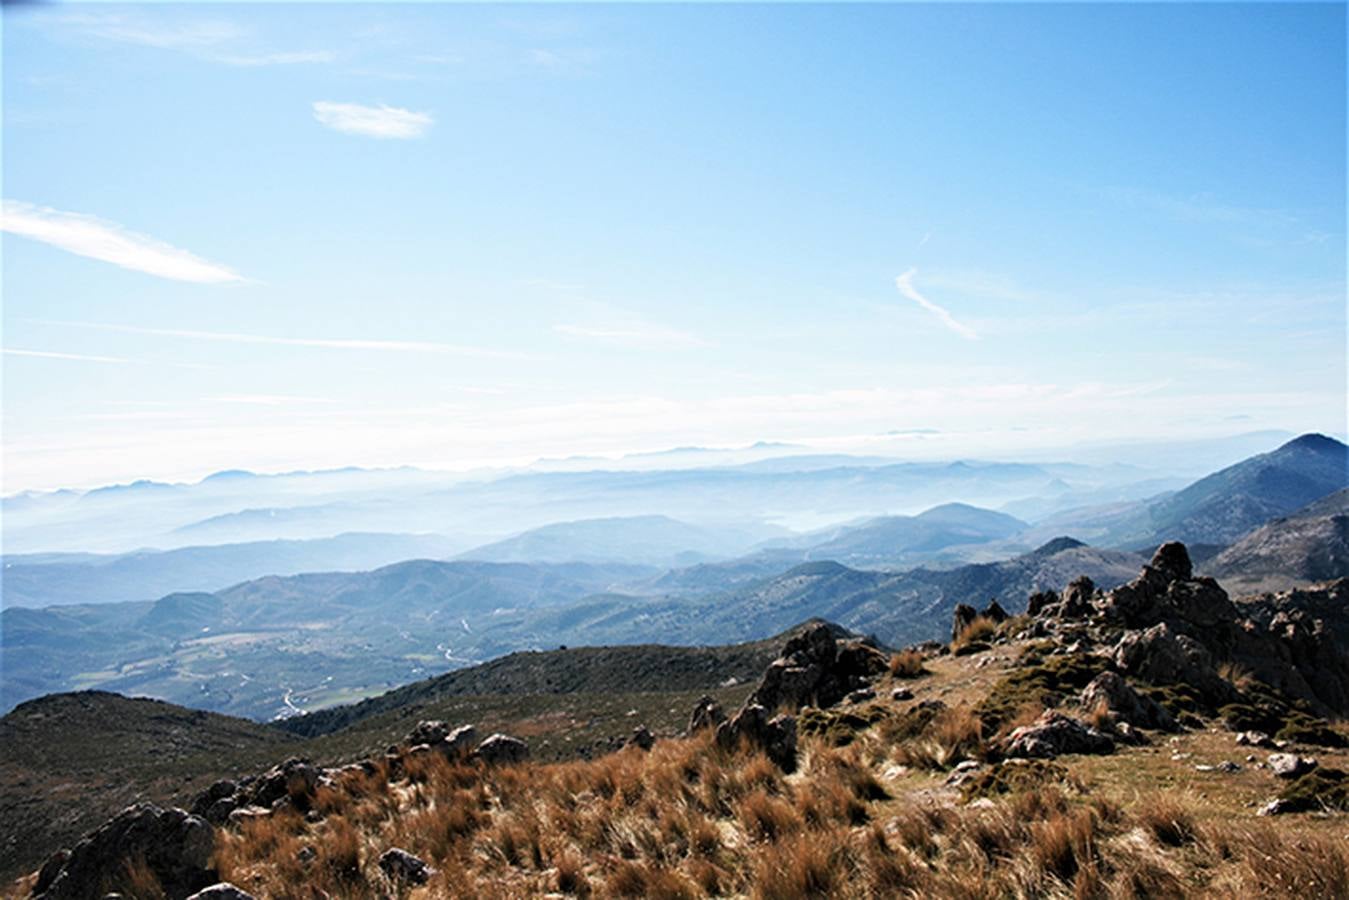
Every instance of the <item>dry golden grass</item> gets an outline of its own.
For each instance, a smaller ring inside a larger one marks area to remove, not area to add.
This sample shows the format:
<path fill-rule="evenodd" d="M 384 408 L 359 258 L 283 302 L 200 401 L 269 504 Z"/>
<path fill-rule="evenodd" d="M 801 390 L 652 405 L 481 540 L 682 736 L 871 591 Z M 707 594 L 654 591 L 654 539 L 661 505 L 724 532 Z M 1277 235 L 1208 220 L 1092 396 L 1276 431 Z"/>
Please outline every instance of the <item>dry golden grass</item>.
<path fill-rule="evenodd" d="M 909 679 L 920 677 L 929 673 L 924 665 L 924 656 L 920 651 L 910 648 L 894 654 L 890 657 L 888 671 L 892 677 Z"/>
<path fill-rule="evenodd" d="M 451 763 L 432 755 L 408 762 L 403 776 L 348 774 L 313 803 L 322 819 L 284 813 L 219 833 L 215 860 L 223 876 L 260 897 L 520 897 L 553 893 L 576 897 L 994 897 L 1094 898 L 1240 896 L 1281 898 L 1349 896 L 1349 861 L 1342 830 L 1255 819 L 1247 797 L 1230 787 L 1269 777 L 1254 770 L 1200 781 L 1222 795 L 1159 789 L 1156 772 L 1169 771 L 1196 781 L 1192 762 L 1178 763 L 1162 748 L 1123 749 L 1112 758 L 1063 759 L 1071 777 L 963 806 L 942 781 L 955 762 L 989 755 L 974 695 L 952 689 L 948 707 L 912 725 L 870 728 L 845 748 L 804 737 L 797 772 L 786 776 L 759 752 L 720 750 L 709 734 L 660 742 L 648 753 L 631 747 L 595 760 L 490 768 Z M 394 845 L 416 854 L 439 871 L 427 885 L 415 888 L 391 884 L 377 867 L 379 855 Z M 934 683 L 964 685 L 955 678 L 995 678 L 960 659 L 931 659 Z M 1182 738 L 1205 748 L 1202 759 L 1230 751 L 1231 736 L 1197 732 Z M 894 705 L 889 714 L 900 718 L 909 708 Z"/>
<path fill-rule="evenodd" d="M 976 617 L 957 634 L 950 646 L 951 652 L 956 655 L 960 655 L 964 651 L 968 651 L 972 644 L 991 641 L 998 634 L 998 624 L 991 619 L 981 615 Z"/>

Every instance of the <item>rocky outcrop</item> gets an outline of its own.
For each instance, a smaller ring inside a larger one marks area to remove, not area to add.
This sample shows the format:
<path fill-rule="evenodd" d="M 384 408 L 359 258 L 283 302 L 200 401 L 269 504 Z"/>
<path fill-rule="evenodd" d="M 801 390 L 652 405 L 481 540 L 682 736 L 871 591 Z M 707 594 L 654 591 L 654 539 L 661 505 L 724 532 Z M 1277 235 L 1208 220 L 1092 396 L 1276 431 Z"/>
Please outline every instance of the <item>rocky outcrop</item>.
<path fill-rule="evenodd" d="M 1006 739 L 1004 752 L 1007 757 L 1038 758 L 1051 758 L 1064 754 L 1108 754 L 1114 751 L 1114 741 L 1106 734 L 1076 719 L 1049 709 L 1035 723 L 1015 729 Z"/>
<path fill-rule="evenodd" d="M 796 766 L 796 744 L 797 732 L 795 716 L 781 715 L 770 719 L 768 712 L 762 705 L 750 703 L 745 706 L 731 720 L 721 723 L 716 732 L 716 743 L 724 749 L 732 750 L 744 747 L 761 751 L 784 771 L 793 772 Z"/>
<path fill-rule="evenodd" d="M 31 896 L 45 900 L 81 900 L 88 897 L 98 897 L 125 875 L 127 865 L 142 865 L 157 878 L 168 898 L 183 898 L 217 881 L 216 873 L 208 866 L 214 843 L 212 827 L 205 820 L 180 809 L 162 809 L 152 804 L 142 803 L 126 809 L 80 841 L 74 848 L 56 855 L 41 869 Z"/>
<path fill-rule="evenodd" d="M 380 857 L 378 863 L 379 867 L 384 874 L 396 882 L 403 882 L 415 885 L 425 884 L 436 871 L 418 857 L 400 848 L 395 847 L 384 852 Z"/>
<path fill-rule="evenodd" d="M 726 715 L 720 703 L 710 696 L 704 695 L 697 702 L 690 716 L 687 733 L 691 735 L 708 728 L 715 729 L 726 720 Z"/>
<path fill-rule="evenodd" d="M 1318 762 L 1315 758 L 1303 757 L 1293 753 L 1275 753 L 1268 756 L 1268 764 L 1271 771 L 1276 777 L 1289 780 L 1298 778 L 1317 768 Z"/>
<path fill-rule="evenodd" d="M 239 810 L 270 811 L 288 805 L 305 812 L 311 808 L 315 792 L 325 777 L 324 772 L 305 759 L 291 758 L 262 774 L 245 777 L 238 781 L 224 780 L 218 781 L 194 799 L 189 811 L 217 826 L 230 821 L 232 814 Z"/>
<path fill-rule="evenodd" d="M 1236 699 L 1234 687 L 1217 675 L 1214 659 L 1205 646 L 1187 635 L 1173 633 L 1168 623 L 1161 623 L 1145 630 L 1127 632 L 1113 651 L 1113 660 L 1119 671 L 1157 685 L 1182 684 L 1194 688 L 1211 704 L 1216 706 Z"/>
<path fill-rule="evenodd" d="M 1114 672 L 1107 671 L 1100 674 L 1084 688 L 1080 698 L 1082 708 L 1089 711 L 1103 706 L 1119 721 L 1138 727 L 1174 731 L 1178 726 L 1174 718 L 1165 708 L 1149 697 L 1141 695 L 1131 687 L 1123 677 Z"/>
<path fill-rule="evenodd" d="M 830 625 L 815 624 L 787 642 L 780 657 L 770 664 L 760 684 L 748 700 L 746 705 L 759 705 L 768 710 L 783 708 L 795 710 L 806 705 L 826 707 L 836 704 L 853 691 L 866 685 L 868 679 L 885 672 L 888 662 L 887 657 L 867 641 L 858 639 L 838 640 Z"/>
<path fill-rule="evenodd" d="M 951 635 L 951 640 L 956 641 L 969 627 L 974 621 L 978 615 L 974 607 L 968 604 L 960 603 L 954 608 Z"/>
<path fill-rule="evenodd" d="M 1162 545 L 1135 579 L 1108 592 L 1098 592 L 1087 578 L 1072 582 L 1061 596 L 1050 593 L 1032 595 L 1028 606 L 1038 634 L 1071 632 L 1089 644 L 1114 643 L 1113 661 L 1122 673 L 1157 685 L 1180 684 L 1196 689 L 1211 706 L 1235 700 L 1237 690 L 1217 674 L 1219 665 L 1227 663 L 1293 699 L 1304 701 L 1319 713 L 1349 713 L 1349 658 L 1342 649 L 1349 638 L 1349 581 L 1266 597 L 1250 603 L 1235 604 L 1214 579 L 1196 575 L 1184 544 L 1173 542 Z"/>

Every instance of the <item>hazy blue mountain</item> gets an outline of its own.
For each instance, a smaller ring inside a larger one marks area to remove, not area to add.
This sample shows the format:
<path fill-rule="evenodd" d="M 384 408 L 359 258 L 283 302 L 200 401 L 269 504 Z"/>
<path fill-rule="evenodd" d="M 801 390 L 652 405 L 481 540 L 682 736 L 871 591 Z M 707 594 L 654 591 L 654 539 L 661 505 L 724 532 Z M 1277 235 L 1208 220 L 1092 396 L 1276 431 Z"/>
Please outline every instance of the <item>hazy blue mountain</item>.
<path fill-rule="evenodd" d="M 447 558 L 463 548 L 463 542 L 437 535 L 381 534 L 346 534 L 331 538 L 305 541 L 283 540 L 182 548 L 168 551 L 141 551 L 118 555 L 66 554 L 11 555 L 3 558 L 4 574 L 0 607 L 98 603 L 150 599 L 176 591 L 215 590 L 268 574 L 287 575 L 310 571 L 356 571 L 369 569 L 412 558 Z"/>
<path fill-rule="evenodd" d="M 660 515 L 595 519 L 551 524 L 464 552 L 459 558 L 501 562 L 624 562 L 665 566 L 687 565 L 702 561 L 726 559 L 744 553 L 757 544 L 773 536 L 784 533 L 785 529 L 752 523 L 740 524 L 695 525 Z"/>

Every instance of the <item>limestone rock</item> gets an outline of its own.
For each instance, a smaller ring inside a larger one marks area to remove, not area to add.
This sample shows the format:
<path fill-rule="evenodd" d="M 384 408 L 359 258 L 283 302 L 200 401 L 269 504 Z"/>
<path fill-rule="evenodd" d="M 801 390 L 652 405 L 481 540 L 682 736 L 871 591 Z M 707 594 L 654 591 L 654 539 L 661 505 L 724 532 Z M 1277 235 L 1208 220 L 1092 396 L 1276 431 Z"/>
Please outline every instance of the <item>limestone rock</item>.
<path fill-rule="evenodd" d="M 719 746 L 728 749 L 734 749 L 742 745 L 761 750 L 776 764 L 786 772 L 794 771 L 796 764 L 796 719 L 788 714 L 769 719 L 767 710 L 760 704 L 747 704 L 733 718 L 719 726 L 716 733 L 716 740 Z"/>
<path fill-rule="evenodd" d="M 490 736 L 479 745 L 476 751 L 477 758 L 490 765 L 519 763 L 529 758 L 529 747 L 523 740 L 503 734 L 498 733 Z"/>
<path fill-rule="evenodd" d="M 1015 729 L 1007 738 L 1005 754 L 1010 757 L 1041 758 L 1051 758 L 1064 754 L 1076 753 L 1087 754 L 1108 754 L 1114 751 L 1114 741 L 1107 735 L 1078 720 L 1049 709 L 1035 723 Z"/>
<path fill-rule="evenodd" d="M 1317 768 L 1318 762 L 1315 758 L 1298 756 L 1292 753 L 1275 753 L 1268 756 L 1268 763 L 1272 772 L 1276 777 L 1284 779 L 1295 779 Z"/>
<path fill-rule="evenodd" d="M 1113 672 L 1103 672 L 1090 682 L 1081 694 L 1081 705 L 1084 710 L 1091 710 L 1102 704 L 1120 720 L 1134 726 L 1172 731 L 1176 730 L 1178 726 L 1173 716 L 1152 698 L 1141 695 L 1132 688 L 1123 677 Z"/>

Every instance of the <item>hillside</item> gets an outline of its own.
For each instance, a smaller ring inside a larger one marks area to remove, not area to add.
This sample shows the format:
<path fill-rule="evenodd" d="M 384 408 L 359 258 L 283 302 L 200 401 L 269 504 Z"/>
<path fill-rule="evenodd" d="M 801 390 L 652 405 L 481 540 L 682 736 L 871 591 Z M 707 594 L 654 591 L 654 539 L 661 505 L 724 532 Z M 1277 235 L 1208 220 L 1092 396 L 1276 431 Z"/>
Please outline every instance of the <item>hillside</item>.
<path fill-rule="evenodd" d="M 93 691 L 47 696 L 24 703 L 0 718 L 0 865 L 0 877 L 11 877 L 40 863 L 53 848 L 72 843 L 79 835 L 134 801 L 149 800 L 159 803 L 181 802 L 219 778 L 266 766 L 290 753 L 299 742 L 292 734 L 252 722 L 144 699 L 129 699 L 115 694 Z"/>
<path fill-rule="evenodd" d="M 1277 590 L 1349 576 L 1349 489 L 1343 489 L 1313 503 L 1289 517 L 1276 519 L 1254 530 L 1225 550 L 1204 567 L 1204 571 L 1219 579 L 1231 592 L 1242 593 Z"/>
<path fill-rule="evenodd" d="M 427 675 L 530 646 L 555 646 L 559 642 L 538 634 L 508 645 L 477 637 L 473 630 L 510 616 L 579 600 L 623 579 L 648 576 L 653 570 L 634 566 L 548 565 L 410 561 L 367 572 L 314 574 L 261 578 L 212 594 L 173 594 L 153 602 L 0 610 L 0 695 L 6 708 L 43 693 L 91 687 L 160 697 L 177 703 L 261 719 L 368 696 Z"/>
<path fill-rule="evenodd" d="M 1187 543 L 1227 545 L 1274 518 L 1286 516 L 1311 503 L 1349 485 L 1349 446 L 1320 434 L 1307 434 L 1288 442 L 1270 452 L 1256 455 L 1205 477 L 1174 493 L 1165 494 L 1143 501 L 1072 510 L 1056 514 L 1038 523 L 1030 535 L 1044 537 L 1052 532 L 1075 534 L 1098 546 L 1137 548 L 1152 547 L 1176 539 Z"/>

